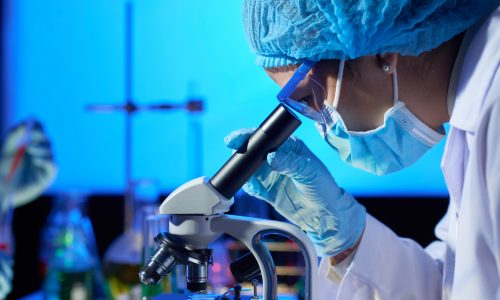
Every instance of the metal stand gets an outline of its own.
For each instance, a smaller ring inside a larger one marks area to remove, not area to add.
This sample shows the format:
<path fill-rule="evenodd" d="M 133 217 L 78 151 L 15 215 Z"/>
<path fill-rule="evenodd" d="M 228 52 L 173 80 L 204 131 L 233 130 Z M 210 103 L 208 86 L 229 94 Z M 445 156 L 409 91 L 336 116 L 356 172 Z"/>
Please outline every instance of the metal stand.
<path fill-rule="evenodd" d="M 163 104 L 138 105 L 134 102 L 133 95 L 133 4 L 131 0 L 125 0 L 125 7 L 125 69 L 124 79 L 125 83 L 125 103 L 116 105 L 91 105 L 87 106 L 87 110 L 94 112 L 109 112 L 118 111 L 125 112 L 126 116 L 125 121 L 125 139 L 124 143 L 125 153 L 125 194 L 124 217 L 125 231 L 129 230 L 132 225 L 133 214 L 134 210 L 134 198 L 133 191 L 132 148 L 133 140 L 132 129 L 132 117 L 136 112 L 143 111 L 158 111 L 185 110 L 191 113 L 198 113 L 203 111 L 203 99 L 189 99 L 183 103 L 175 103 L 175 101 L 159 100 Z M 193 128 L 198 139 L 201 139 L 201 129 L 198 123 L 193 122 Z M 198 157 L 194 160 L 201 163 L 201 158 Z"/>

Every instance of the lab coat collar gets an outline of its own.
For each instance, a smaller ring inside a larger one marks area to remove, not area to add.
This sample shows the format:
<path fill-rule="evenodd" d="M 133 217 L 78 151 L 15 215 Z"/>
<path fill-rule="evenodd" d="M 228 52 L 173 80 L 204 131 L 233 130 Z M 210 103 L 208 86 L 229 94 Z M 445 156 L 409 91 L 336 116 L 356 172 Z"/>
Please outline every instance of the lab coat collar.
<path fill-rule="evenodd" d="M 456 85 L 456 96 L 450 121 L 452 126 L 471 133 L 475 133 L 477 125 L 479 112 L 482 106 L 482 102 L 486 95 L 490 82 L 487 78 L 493 78 L 498 66 L 498 43 L 500 36 L 500 32 L 498 28 L 500 21 L 500 9 L 498 8 L 485 20 L 476 25 L 478 29 L 473 35 L 469 45 L 463 45 L 467 47 L 465 56 L 461 66 L 458 82 Z M 450 87 L 454 88 L 452 81 Z M 479 92 L 483 94 L 476 94 Z"/>

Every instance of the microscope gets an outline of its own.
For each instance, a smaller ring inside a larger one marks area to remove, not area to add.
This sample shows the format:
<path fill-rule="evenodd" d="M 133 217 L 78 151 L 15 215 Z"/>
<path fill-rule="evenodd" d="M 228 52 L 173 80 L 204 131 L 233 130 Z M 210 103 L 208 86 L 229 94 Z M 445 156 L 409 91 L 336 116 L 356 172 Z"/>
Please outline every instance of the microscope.
<path fill-rule="evenodd" d="M 234 237 L 247 247 L 252 255 L 237 267 L 241 276 L 261 274 L 263 285 L 262 296 L 264 300 L 278 300 L 277 287 L 277 275 L 274 263 L 269 251 L 263 242 L 263 236 L 271 234 L 283 235 L 296 242 L 304 256 L 305 266 L 305 300 L 317 299 L 315 285 L 318 265 L 316 252 L 312 243 L 305 233 L 296 226 L 288 223 L 226 214 L 233 203 L 233 196 L 265 161 L 268 153 L 275 151 L 300 125 L 301 121 L 287 108 L 280 104 L 264 121 L 249 138 L 211 178 L 203 177 L 192 180 L 182 185 L 169 195 L 160 206 L 160 213 L 169 215 L 169 232 L 160 233 L 154 239 L 158 247 L 139 274 L 141 281 L 147 285 L 154 285 L 164 276 L 168 275 L 177 264 L 186 265 L 186 287 L 189 292 L 196 293 L 207 291 L 208 267 L 212 260 L 211 243 L 224 233 Z M 255 294 L 251 299 L 261 298 Z M 247 262 L 256 262 L 257 267 Z"/>

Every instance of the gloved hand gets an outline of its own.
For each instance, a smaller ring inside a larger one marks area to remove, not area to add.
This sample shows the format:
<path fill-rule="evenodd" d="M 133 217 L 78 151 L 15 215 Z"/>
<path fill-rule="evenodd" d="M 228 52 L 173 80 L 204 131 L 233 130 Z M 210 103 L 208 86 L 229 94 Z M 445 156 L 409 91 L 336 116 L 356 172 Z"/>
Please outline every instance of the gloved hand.
<path fill-rule="evenodd" d="M 0 161 L 0 190 L 1 194 L 10 193 L 13 197 L 14 206 L 23 205 L 37 198 L 48 186 L 53 180 L 57 172 L 56 166 L 53 160 L 53 156 L 50 142 L 44 132 L 41 124 L 35 120 L 29 120 L 20 124 L 9 131 L 2 146 Z M 16 170 L 13 174 L 12 178 L 8 178 L 9 173 L 21 147 L 25 147 L 25 151 Z"/>
<path fill-rule="evenodd" d="M 12 259 L 1 252 L 0 253 L 0 299 L 5 299 L 8 294 L 10 293 L 11 289 L 11 283 L 13 275 L 12 268 Z"/>
<path fill-rule="evenodd" d="M 305 231 L 313 241 L 319 254 L 327 256 L 334 256 L 353 246 L 360 238 L 365 225 L 365 208 L 356 201 L 350 194 L 339 187 L 325 166 L 307 147 L 298 137 L 289 137 L 277 151 L 267 155 L 267 163 L 260 167 L 247 183 L 243 187 L 244 191 L 251 195 L 268 202 L 282 215 Z M 228 147 L 236 150 L 247 140 L 254 130 L 250 129 L 241 129 L 233 132 L 225 138 L 225 142 Z"/>

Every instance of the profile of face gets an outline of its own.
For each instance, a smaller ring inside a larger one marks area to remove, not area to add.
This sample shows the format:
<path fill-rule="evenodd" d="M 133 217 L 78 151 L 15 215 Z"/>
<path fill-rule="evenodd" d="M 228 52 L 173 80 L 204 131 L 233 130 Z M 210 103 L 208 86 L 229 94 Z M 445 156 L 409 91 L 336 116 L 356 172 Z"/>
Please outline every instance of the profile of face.
<path fill-rule="evenodd" d="M 355 61 L 346 61 L 337 110 L 341 115 L 348 129 L 354 131 L 365 131 L 379 127 L 383 122 L 384 113 L 393 106 L 393 90 L 391 73 L 382 71 L 382 62 L 374 56 L 360 58 Z M 333 103 L 336 90 L 339 60 L 322 60 L 314 65 L 308 74 L 299 84 L 291 96 L 292 99 L 302 102 L 306 102 L 309 106 L 319 110 L 325 100 L 331 107 Z M 285 85 L 296 70 L 297 66 L 286 68 L 265 69 L 266 73 L 281 87 Z"/>
<path fill-rule="evenodd" d="M 445 89 L 436 86 L 435 76 L 440 76 L 440 71 L 411 67 L 412 63 L 407 62 L 413 58 L 402 57 L 394 52 L 382 55 L 366 56 L 344 62 L 345 64 L 337 109 L 342 118 L 348 130 L 357 132 L 371 130 L 383 125 L 385 113 L 394 105 L 393 72 L 398 69 L 398 81 L 399 99 L 405 103 L 409 110 L 413 113 L 428 126 L 435 129 L 440 128 L 449 116 L 446 110 L 446 96 Z M 330 106 L 333 104 L 336 91 L 339 65 L 339 60 L 332 59 L 318 61 L 292 93 L 291 98 L 300 102 L 306 102 L 310 107 L 319 110 L 325 100 Z M 288 66 L 290 67 L 265 69 L 266 73 L 281 87 L 285 85 L 299 66 Z"/>
<path fill-rule="evenodd" d="M 420 116 L 410 110 L 405 101 L 400 101 L 398 79 L 396 68 L 398 55 L 392 53 L 379 56 L 368 56 L 350 62 L 346 69 L 346 60 L 326 60 L 315 63 L 307 59 L 299 66 L 266 70 L 269 76 L 283 88 L 277 97 L 284 104 L 317 122 L 317 128 L 328 144 L 338 152 L 342 160 L 355 167 L 377 175 L 384 175 L 406 168 L 415 162 L 443 138 L 441 123 L 438 131 L 425 123 L 424 118 L 433 114 L 429 112 L 425 101 L 418 102 L 420 92 L 408 93 L 410 106 L 421 104 L 428 113 Z M 405 88 L 412 85 L 404 81 Z M 403 69 L 404 75 L 408 71 Z"/>

